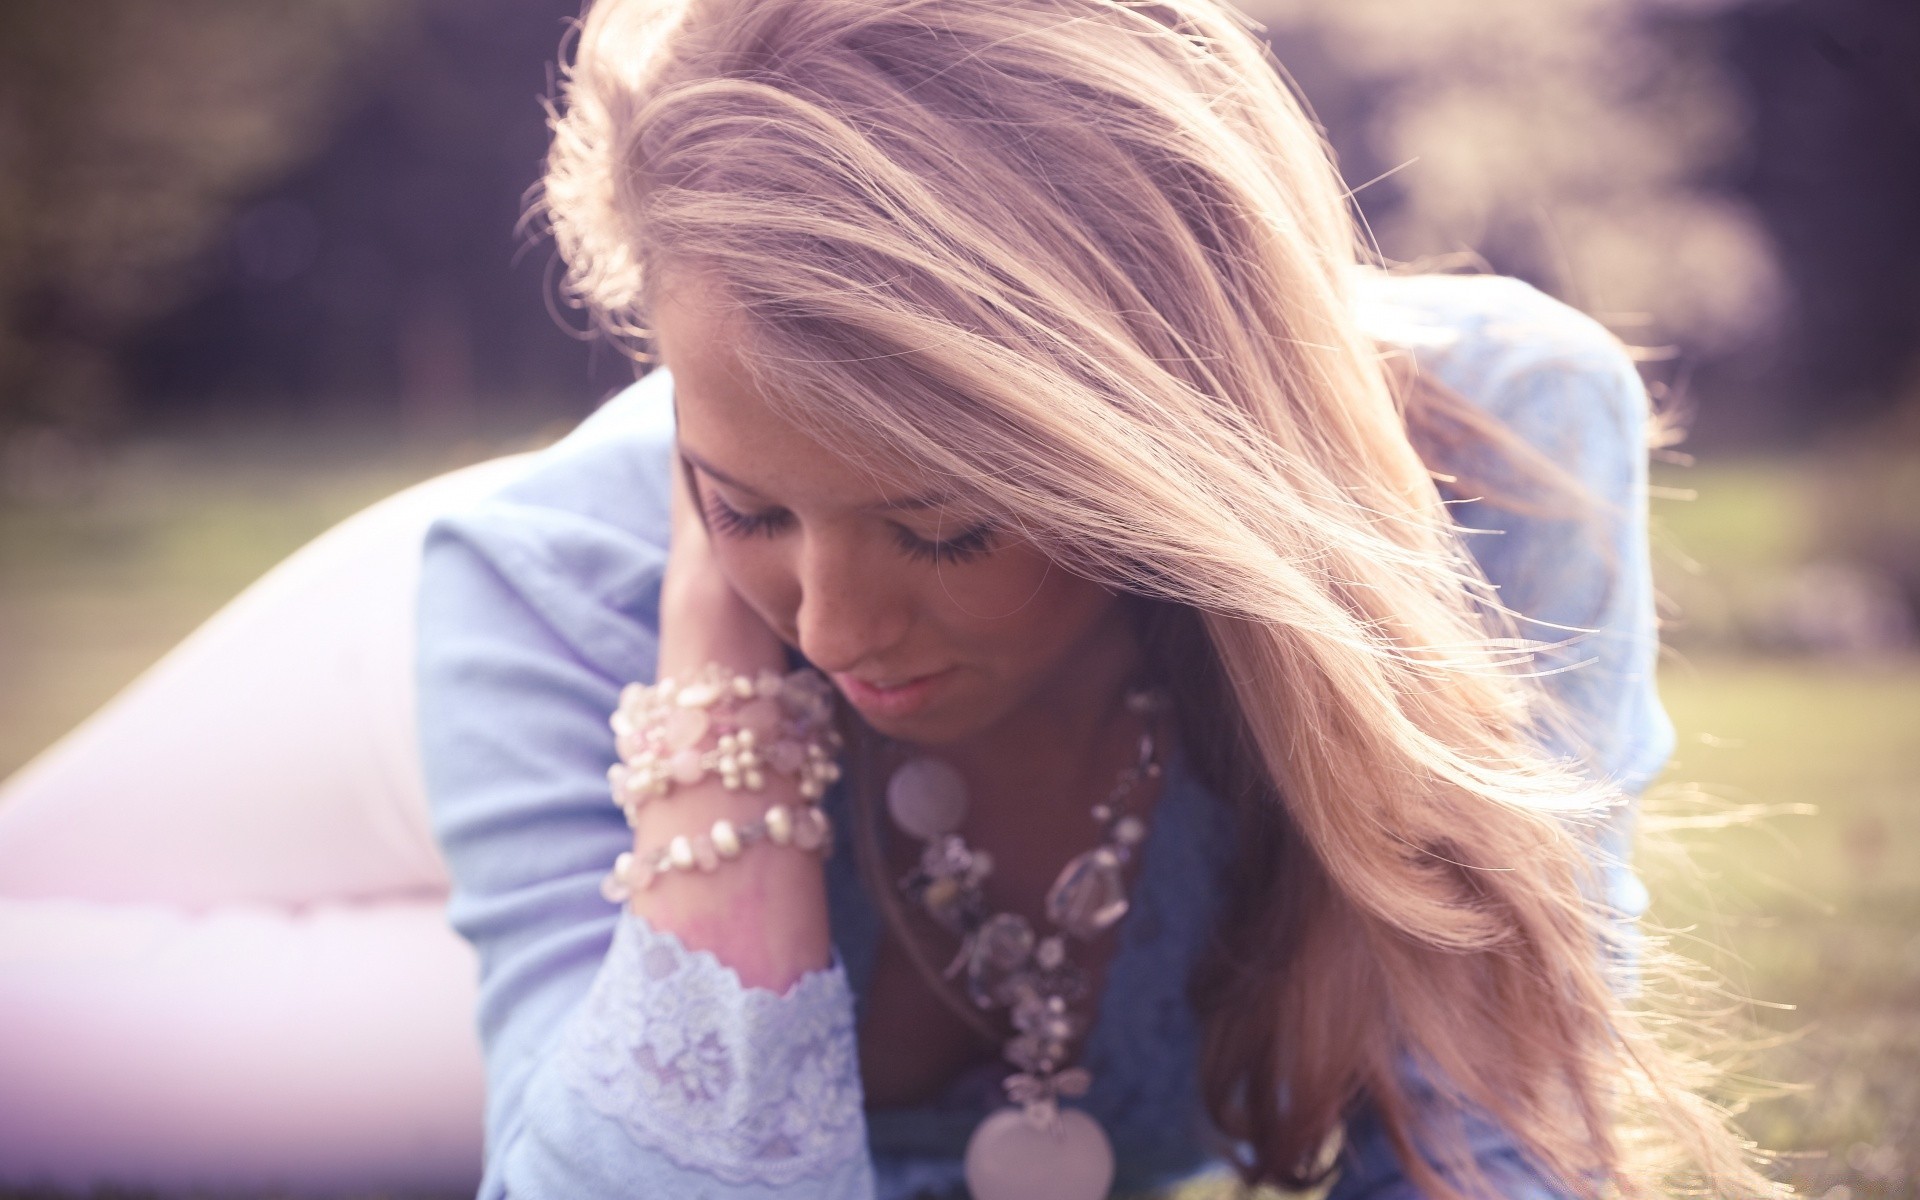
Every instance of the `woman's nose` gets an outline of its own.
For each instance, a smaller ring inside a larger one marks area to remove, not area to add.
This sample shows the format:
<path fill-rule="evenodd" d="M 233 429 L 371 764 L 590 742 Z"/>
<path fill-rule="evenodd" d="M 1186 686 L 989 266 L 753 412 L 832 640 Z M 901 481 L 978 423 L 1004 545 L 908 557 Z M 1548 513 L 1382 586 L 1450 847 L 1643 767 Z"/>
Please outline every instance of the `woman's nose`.
<path fill-rule="evenodd" d="M 816 542 L 805 547 L 799 566 L 800 597 L 796 618 L 796 632 L 800 650 L 812 664 L 827 672 L 847 671 L 881 660 L 903 636 L 911 620 L 910 608 L 882 564 L 865 561 L 856 548 Z"/>

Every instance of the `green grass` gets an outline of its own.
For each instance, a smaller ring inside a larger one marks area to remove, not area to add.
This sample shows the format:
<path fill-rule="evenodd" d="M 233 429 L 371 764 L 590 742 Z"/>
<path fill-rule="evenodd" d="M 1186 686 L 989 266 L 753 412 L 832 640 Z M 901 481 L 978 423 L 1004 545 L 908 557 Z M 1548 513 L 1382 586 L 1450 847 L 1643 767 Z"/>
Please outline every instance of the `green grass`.
<path fill-rule="evenodd" d="M 1662 691 L 1683 736 L 1666 784 L 1648 800 L 1649 824 L 1746 808 L 1768 813 L 1745 824 L 1691 829 L 1672 835 L 1688 854 L 1661 853 L 1657 833 L 1641 854 L 1660 922 L 1683 932 L 1675 947 L 1706 961 L 1740 994 L 1760 1003 L 1750 1012 L 1757 1030 L 1791 1037 L 1754 1055 L 1754 1074 L 1803 1089 L 1756 1104 L 1743 1124 L 1764 1146 L 1796 1155 L 1788 1173 L 1812 1196 L 1843 1185 L 1854 1199 L 1913 1196 L 1920 1152 L 1920 665 L 1910 662 L 1851 668 L 1811 663 L 1708 660 L 1667 664 Z"/>
<path fill-rule="evenodd" d="M 154 443 L 125 450 L 99 468 L 95 485 L 82 498 L 32 505 L 0 501 L 0 780 L 95 709 L 270 566 L 342 518 L 409 483 L 509 448 L 473 444 L 437 451 L 334 442 L 300 445 L 251 440 L 214 444 Z"/>
<path fill-rule="evenodd" d="M 1669 775 L 1647 798 L 1648 826 L 1683 825 L 1673 835 L 1651 837 L 1641 859 L 1662 923 L 1677 929 L 1676 948 L 1706 959 L 1750 1005 L 1755 1035 L 1775 1038 L 1753 1053 L 1750 1073 L 1803 1089 L 1756 1103 L 1742 1122 L 1764 1145 L 1791 1154 L 1783 1169 L 1808 1195 L 1835 1200 L 1914 1198 L 1920 1169 L 1920 660 L 1842 663 L 1733 656 L 1703 636 L 1678 638 L 1662 669 L 1662 686 L 1681 738 Z M 445 456 L 385 448 L 153 447 L 117 459 L 92 498 L 55 506 L 0 508 L 0 777 L 73 725 L 266 567 L 346 514 L 406 483 L 490 452 L 478 446 Z M 1661 484 L 1699 490 L 1698 501 L 1658 500 L 1663 591 L 1700 612 L 1791 567 L 1813 547 L 1803 468 L 1775 462 L 1662 473 Z M 1711 824 L 1739 809 L 1775 814 L 1743 824 Z M 1220 1196 L 1219 1189 L 1191 1189 L 1181 1200 Z"/>
<path fill-rule="evenodd" d="M 1819 541 L 1807 463 L 1758 460 L 1682 467 L 1657 465 L 1652 474 L 1652 509 L 1657 542 L 1698 555 L 1715 577 L 1732 572 L 1777 571 L 1807 556 Z"/>

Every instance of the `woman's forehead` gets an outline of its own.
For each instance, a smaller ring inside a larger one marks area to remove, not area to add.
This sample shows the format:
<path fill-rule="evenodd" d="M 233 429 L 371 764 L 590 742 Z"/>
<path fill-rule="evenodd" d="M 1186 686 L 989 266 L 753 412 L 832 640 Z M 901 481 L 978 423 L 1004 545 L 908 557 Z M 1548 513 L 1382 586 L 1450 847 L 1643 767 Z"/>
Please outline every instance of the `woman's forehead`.
<path fill-rule="evenodd" d="M 663 361 L 672 378 L 678 438 L 682 450 L 693 464 L 724 484 L 770 502 L 840 508 L 905 510 L 962 507 L 960 490 L 949 480 L 908 458 L 878 436 L 862 437 L 858 429 L 827 429 L 795 417 L 800 400 L 772 396 L 740 350 L 748 331 L 737 307 L 724 302 L 723 293 L 702 277 L 687 277 L 688 285 L 664 292 L 654 306 L 653 323 Z"/>
<path fill-rule="evenodd" d="M 924 473 L 916 474 L 906 470 L 883 474 L 870 470 L 865 463 L 840 456 L 815 441 L 807 445 L 721 439 L 719 449 L 709 448 L 714 439 L 688 435 L 683 426 L 679 449 L 689 462 L 710 477 L 739 492 L 779 505 L 881 512 L 905 512 L 952 508 L 958 504 L 955 494 Z"/>
<path fill-rule="evenodd" d="M 784 392 L 741 351 L 751 333 L 739 308 L 710 276 L 683 272 L 655 303 L 652 317 L 663 363 L 670 375 L 680 446 L 691 463 L 732 489 L 772 503 L 878 511 L 971 510 L 970 491 L 875 434 L 868 436 L 846 423 L 804 419 L 805 408 L 823 401 Z"/>
<path fill-rule="evenodd" d="M 678 444 L 682 453 L 695 466 L 724 485 L 758 499 L 783 506 L 841 510 L 913 510 L 956 505 L 954 490 L 942 479 L 875 444 L 865 444 L 850 438 L 834 438 L 831 444 L 739 379 L 725 380 L 695 368 L 688 383 L 670 360 Z"/>

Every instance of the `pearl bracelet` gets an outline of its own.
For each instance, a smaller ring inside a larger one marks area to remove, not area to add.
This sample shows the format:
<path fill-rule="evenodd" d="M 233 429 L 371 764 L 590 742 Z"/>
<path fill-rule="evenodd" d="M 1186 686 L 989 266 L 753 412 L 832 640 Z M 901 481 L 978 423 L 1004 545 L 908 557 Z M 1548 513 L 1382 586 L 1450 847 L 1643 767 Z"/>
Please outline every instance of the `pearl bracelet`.
<path fill-rule="evenodd" d="M 633 826 L 639 806 L 668 794 L 674 786 L 686 786 L 716 775 L 727 789 L 757 791 L 765 787 L 768 768 L 793 779 L 803 800 L 817 801 L 841 774 L 835 758 L 842 742 L 833 724 L 832 686 L 816 671 L 807 668 L 783 675 L 770 669 L 751 675 L 733 672 L 718 664 L 709 664 L 688 680 L 664 679 L 653 685 L 629 684 L 610 720 L 620 757 L 607 771 L 613 799 Z"/>
<path fill-rule="evenodd" d="M 738 858 L 746 848 L 761 841 L 831 855 L 832 829 L 830 820 L 818 806 L 774 804 L 761 819 L 740 825 L 724 818 L 715 821 L 708 833 L 676 836 L 663 845 L 640 855 L 623 850 L 600 884 L 601 895 L 611 903 L 623 903 L 636 892 L 649 888 L 664 874 L 697 870 L 708 873 L 717 870 L 722 862 Z"/>

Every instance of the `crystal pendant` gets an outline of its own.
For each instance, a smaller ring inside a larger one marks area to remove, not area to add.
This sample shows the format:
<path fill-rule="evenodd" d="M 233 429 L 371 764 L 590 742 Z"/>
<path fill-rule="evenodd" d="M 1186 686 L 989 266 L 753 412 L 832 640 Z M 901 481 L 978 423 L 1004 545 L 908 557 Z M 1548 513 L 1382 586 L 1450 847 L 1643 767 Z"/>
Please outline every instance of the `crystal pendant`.
<path fill-rule="evenodd" d="M 1034 932 L 1025 918 L 1015 913 L 999 913 L 988 919 L 976 933 L 977 956 L 983 968 L 1005 973 L 1013 971 L 1024 965 L 1033 950 L 1036 940 Z"/>
<path fill-rule="evenodd" d="M 887 785 L 886 796 L 889 812 L 898 826 L 921 840 L 932 840 L 957 829 L 964 819 L 968 805 L 966 783 L 956 768 L 938 758 L 920 757 L 908 761 L 893 772 Z"/>
<path fill-rule="evenodd" d="M 1122 861 L 1111 847 L 1101 846 L 1078 855 L 1068 863 L 1050 889 L 1046 898 L 1046 910 L 1050 919 L 1063 930 L 1083 940 L 1090 939 L 1116 924 L 1129 909 L 1121 873 Z"/>
<path fill-rule="evenodd" d="M 1026 965 L 1031 956 L 1037 937 L 1025 918 L 1013 913 L 1000 913 L 988 918 L 968 939 L 962 951 L 966 959 L 967 985 L 970 997 L 982 1008 L 990 1007 L 1009 977 Z"/>
<path fill-rule="evenodd" d="M 1034 1105 L 1035 1117 L 1018 1107 L 1007 1106 L 989 1115 L 976 1129 L 968 1142 L 964 1162 L 966 1182 L 973 1200 L 1100 1200 L 1107 1195 L 1114 1176 L 1115 1162 L 1111 1143 L 1098 1122 L 1081 1110 Z"/>

